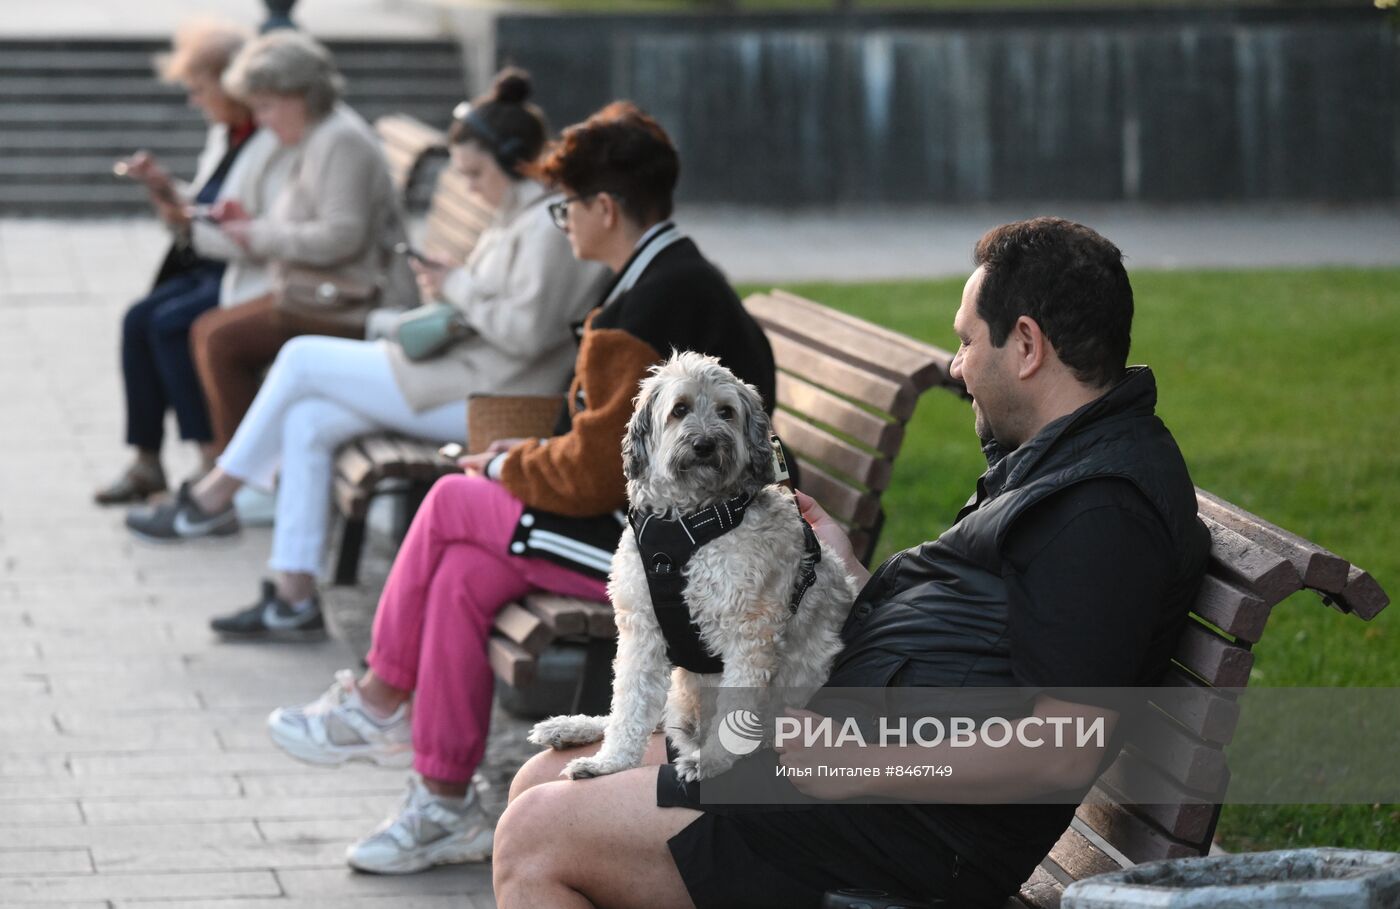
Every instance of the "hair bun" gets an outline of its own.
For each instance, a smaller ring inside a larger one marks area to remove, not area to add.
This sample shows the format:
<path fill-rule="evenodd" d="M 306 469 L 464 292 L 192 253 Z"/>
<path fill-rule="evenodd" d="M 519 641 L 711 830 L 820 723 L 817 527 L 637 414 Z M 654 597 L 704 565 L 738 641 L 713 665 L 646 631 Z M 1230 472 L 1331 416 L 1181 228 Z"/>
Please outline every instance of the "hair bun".
<path fill-rule="evenodd" d="M 492 99 L 499 103 L 521 105 L 530 98 L 533 88 L 529 74 L 521 68 L 509 67 L 497 74 L 493 82 L 492 93 Z"/>

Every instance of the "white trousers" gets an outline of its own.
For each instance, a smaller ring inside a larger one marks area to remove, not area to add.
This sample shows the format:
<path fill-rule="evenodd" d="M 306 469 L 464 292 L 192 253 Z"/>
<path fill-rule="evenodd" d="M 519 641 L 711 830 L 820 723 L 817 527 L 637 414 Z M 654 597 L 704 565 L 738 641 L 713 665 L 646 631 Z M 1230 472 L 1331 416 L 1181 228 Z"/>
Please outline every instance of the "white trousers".
<path fill-rule="evenodd" d="M 467 388 L 462 400 L 415 413 L 399 390 L 383 343 L 314 336 L 292 338 L 280 351 L 254 401 L 218 463 L 225 472 L 249 485 L 270 490 L 280 472 L 270 568 L 275 571 L 318 574 L 329 523 L 335 452 L 340 445 L 360 435 L 387 430 L 437 442 L 460 441 L 465 437 Z"/>

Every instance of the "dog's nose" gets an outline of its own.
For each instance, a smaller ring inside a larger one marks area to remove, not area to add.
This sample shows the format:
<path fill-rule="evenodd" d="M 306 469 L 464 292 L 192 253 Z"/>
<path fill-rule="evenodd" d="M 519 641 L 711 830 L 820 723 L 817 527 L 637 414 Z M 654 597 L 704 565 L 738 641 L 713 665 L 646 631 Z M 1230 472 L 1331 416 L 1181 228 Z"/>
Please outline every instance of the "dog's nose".
<path fill-rule="evenodd" d="M 706 438 L 696 439 L 692 444 L 693 450 L 697 457 L 704 458 L 708 458 L 714 454 L 716 448 L 716 444 L 712 439 Z"/>

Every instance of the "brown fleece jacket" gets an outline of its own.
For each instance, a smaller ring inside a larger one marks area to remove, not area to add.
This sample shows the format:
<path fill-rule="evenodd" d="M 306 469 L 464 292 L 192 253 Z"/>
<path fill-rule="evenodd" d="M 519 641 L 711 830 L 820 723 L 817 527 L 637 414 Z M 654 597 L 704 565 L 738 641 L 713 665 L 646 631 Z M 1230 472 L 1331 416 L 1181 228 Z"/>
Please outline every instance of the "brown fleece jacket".
<path fill-rule="evenodd" d="M 571 517 L 595 516 L 627 507 L 620 443 L 632 413 L 634 399 L 649 367 L 663 359 L 662 354 L 629 332 L 617 328 L 597 329 L 590 327 L 597 310 L 588 317 L 576 364 L 576 374 L 567 400 L 572 421 L 570 432 L 545 440 L 529 440 L 513 447 L 502 464 L 500 483 L 528 507 Z M 585 407 L 577 409 L 581 391 Z"/>

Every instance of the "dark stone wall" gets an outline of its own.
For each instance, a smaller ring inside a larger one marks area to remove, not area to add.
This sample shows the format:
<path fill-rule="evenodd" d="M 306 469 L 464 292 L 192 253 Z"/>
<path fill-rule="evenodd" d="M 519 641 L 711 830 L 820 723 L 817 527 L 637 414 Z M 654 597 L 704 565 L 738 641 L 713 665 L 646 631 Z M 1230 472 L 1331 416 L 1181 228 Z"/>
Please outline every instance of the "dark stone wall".
<path fill-rule="evenodd" d="M 1288 199 L 1346 203 L 1395 198 L 1400 194 L 1400 61 L 1396 33 L 1375 9 L 1131 10 L 1127 11 L 738 16 L 504 17 L 498 21 L 498 59 L 527 66 L 535 75 L 540 100 L 557 125 L 572 123 L 613 98 L 631 98 L 653 113 L 674 136 L 683 155 L 682 195 L 689 199 L 774 205 L 969 202 L 1040 199 L 1182 202 Z"/>

